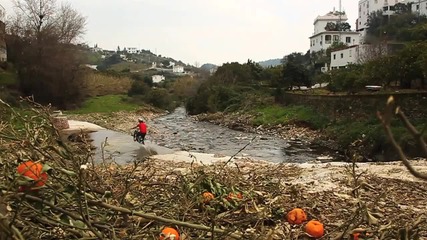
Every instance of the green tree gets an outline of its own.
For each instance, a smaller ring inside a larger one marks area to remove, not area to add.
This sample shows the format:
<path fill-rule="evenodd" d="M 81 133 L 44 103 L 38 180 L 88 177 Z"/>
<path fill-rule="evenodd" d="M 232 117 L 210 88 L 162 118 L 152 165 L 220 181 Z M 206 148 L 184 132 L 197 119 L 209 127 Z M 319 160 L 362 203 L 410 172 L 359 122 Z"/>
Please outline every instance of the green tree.
<path fill-rule="evenodd" d="M 397 14 L 407 13 L 411 12 L 411 3 L 398 3 L 394 5 L 396 15 Z"/>
<path fill-rule="evenodd" d="M 339 23 L 332 22 L 328 22 L 325 27 L 325 30 L 328 31 L 350 31 L 351 29 L 351 25 L 349 23 L 345 22 L 337 22 Z"/>
<path fill-rule="evenodd" d="M 163 88 L 157 88 L 147 92 L 149 93 L 142 98 L 148 103 L 156 107 L 164 109 L 170 109 L 173 105 L 171 96 L 167 90 Z"/>
<path fill-rule="evenodd" d="M 350 31 L 351 29 L 351 25 L 347 22 L 339 22 L 341 23 L 337 23 L 336 29 L 338 29 L 335 31 Z"/>
<path fill-rule="evenodd" d="M 305 86 L 309 87 L 311 86 L 311 82 L 309 77 L 308 70 L 302 65 L 298 65 L 292 62 L 289 62 L 284 65 L 283 69 L 282 74 L 283 77 L 281 82 L 279 82 L 279 86 L 283 88 L 288 88 L 288 89 L 293 86 Z"/>
<path fill-rule="evenodd" d="M 324 29 L 327 31 L 336 31 L 337 27 L 335 22 L 328 22 L 325 27 Z"/>
<path fill-rule="evenodd" d="M 145 82 L 141 81 L 134 81 L 131 86 L 131 87 L 128 92 L 128 96 L 143 95 L 147 95 L 150 91 L 151 89 Z"/>

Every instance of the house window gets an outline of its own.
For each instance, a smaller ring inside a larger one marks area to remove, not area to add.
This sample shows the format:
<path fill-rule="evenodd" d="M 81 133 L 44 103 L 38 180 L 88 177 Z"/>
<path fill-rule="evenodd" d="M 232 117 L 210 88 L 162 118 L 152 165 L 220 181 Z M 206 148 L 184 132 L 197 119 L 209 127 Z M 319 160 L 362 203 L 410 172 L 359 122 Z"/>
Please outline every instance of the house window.
<path fill-rule="evenodd" d="M 333 54 L 333 58 L 335 61 L 336 57 L 336 54 Z"/>
<path fill-rule="evenodd" d="M 332 41 L 331 36 L 331 35 L 325 35 L 325 44 L 331 44 L 331 39 Z"/>
<path fill-rule="evenodd" d="M 351 43 L 351 37 L 346 37 L 346 43 Z"/>
<path fill-rule="evenodd" d="M 389 7 L 390 11 L 394 11 L 395 10 L 395 6 L 391 6 Z"/>
<path fill-rule="evenodd" d="M 341 52 L 341 58 L 345 57 L 344 56 L 343 52 L 342 54 Z"/>
<path fill-rule="evenodd" d="M 420 5 L 418 3 L 416 6 L 416 10 L 419 11 L 420 7 Z"/>
<path fill-rule="evenodd" d="M 335 35 L 333 36 L 334 38 L 334 42 L 338 42 L 339 40 L 339 35 Z"/>
<path fill-rule="evenodd" d="M 350 48 L 349 53 L 349 57 L 352 57 L 352 50 Z"/>
<path fill-rule="evenodd" d="M 383 9 L 383 11 L 387 11 L 388 10 L 388 6 L 384 6 Z"/>

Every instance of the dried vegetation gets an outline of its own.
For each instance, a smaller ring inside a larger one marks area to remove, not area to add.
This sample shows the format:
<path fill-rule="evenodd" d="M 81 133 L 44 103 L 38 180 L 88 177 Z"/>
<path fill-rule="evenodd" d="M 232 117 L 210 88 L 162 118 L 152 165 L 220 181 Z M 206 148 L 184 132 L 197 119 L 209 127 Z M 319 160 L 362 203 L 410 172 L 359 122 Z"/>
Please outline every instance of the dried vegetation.
<path fill-rule="evenodd" d="M 353 163 L 348 164 L 344 171 L 344 177 L 335 180 L 339 187 L 335 189 L 317 189 L 313 183 L 297 181 L 308 176 L 300 165 L 272 164 L 241 159 L 206 166 L 198 163 L 196 158 L 193 163 L 170 162 L 147 158 L 125 166 L 106 160 L 96 165 L 90 153 L 90 143 L 84 141 L 78 144 L 68 142 L 62 139 L 59 131 L 53 127 L 50 117 L 50 109 L 30 101 L 32 113 L 25 115 L 15 111 L 2 102 L 2 112 L 7 113 L 8 120 L 0 122 L 0 189 L 0 237 L 16 239 L 157 239 L 162 228 L 167 225 L 178 229 L 183 239 L 299 239 L 310 238 L 304 232 L 304 225 L 291 225 L 284 219 L 287 212 L 296 207 L 304 208 L 309 218 L 323 222 L 326 232 L 324 239 L 375 239 L 427 239 L 426 206 L 427 190 L 424 182 L 382 178 L 358 169 L 357 143 L 354 143 Z M 32 185 L 32 181 L 16 174 L 17 165 L 27 160 L 40 161 L 49 176 L 47 184 L 35 191 L 23 192 L 17 191 L 22 184 Z M 203 204 L 203 192 L 211 192 L 214 196 L 213 200 Z M 236 197 L 241 192 L 242 198 Z"/>

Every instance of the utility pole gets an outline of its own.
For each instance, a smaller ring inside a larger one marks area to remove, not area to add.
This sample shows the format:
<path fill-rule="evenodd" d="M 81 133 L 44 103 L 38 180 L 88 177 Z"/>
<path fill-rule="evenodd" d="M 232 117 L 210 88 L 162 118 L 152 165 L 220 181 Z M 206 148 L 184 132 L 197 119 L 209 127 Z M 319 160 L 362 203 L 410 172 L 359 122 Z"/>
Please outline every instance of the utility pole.
<path fill-rule="evenodd" d="M 421 0 L 418 0 L 418 24 L 420 22 L 420 18 L 421 4 Z"/>
<path fill-rule="evenodd" d="M 343 1 L 339 0 L 339 19 L 338 23 L 339 37 L 339 43 L 342 42 L 342 34 L 341 30 L 342 26 L 341 20 L 342 22 L 342 2 Z"/>

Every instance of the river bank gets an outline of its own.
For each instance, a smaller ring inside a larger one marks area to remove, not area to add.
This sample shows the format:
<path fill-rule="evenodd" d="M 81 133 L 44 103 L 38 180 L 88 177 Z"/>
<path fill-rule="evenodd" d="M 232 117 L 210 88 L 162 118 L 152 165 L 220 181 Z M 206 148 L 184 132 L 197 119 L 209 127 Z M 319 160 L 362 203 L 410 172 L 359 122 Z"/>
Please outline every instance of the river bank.
<path fill-rule="evenodd" d="M 215 124 L 239 131 L 261 134 L 266 134 L 274 136 L 278 136 L 286 140 L 295 141 L 295 140 L 303 142 L 314 147 L 319 147 L 328 148 L 334 151 L 342 153 L 342 150 L 336 142 L 328 137 L 319 130 L 312 129 L 306 124 L 302 122 L 292 124 L 264 125 L 255 126 L 252 124 L 253 120 L 256 116 L 250 114 L 238 112 L 226 114 L 219 112 L 217 113 L 205 113 L 193 116 L 191 117 L 198 121 L 203 121 Z"/>
<path fill-rule="evenodd" d="M 154 155 L 139 163 L 136 169 L 134 164 L 122 166 L 111 165 L 106 169 L 100 167 L 99 172 L 106 176 L 104 186 L 111 186 L 111 193 L 119 196 L 126 189 L 125 201 L 129 206 L 140 211 L 152 213 L 171 219 L 185 219 L 185 221 L 209 226 L 214 215 L 216 225 L 237 234 L 244 235 L 249 239 L 265 239 L 268 235 L 273 239 L 288 239 L 305 236 L 303 227 L 291 225 L 286 221 L 285 213 L 298 206 L 308 213 L 308 218 L 320 220 L 324 224 L 326 239 L 335 239 L 341 235 L 348 236 L 355 231 L 372 236 L 395 238 L 397 232 L 402 230 L 402 226 L 407 226 L 422 238 L 427 237 L 427 224 L 425 220 L 427 190 L 422 182 L 412 176 L 401 163 L 358 163 L 354 165 L 342 162 L 328 163 L 301 163 L 297 164 L 268 162 L 239 157 L 231 160 L 227 166 L 223 165 L 229 160 L 229 156 L 216 156 L 205 154 L 194 155 L 190 152 L 180 151 L 174 153 Z M 117 122 L 97 115 L 91 117 L 79 116 L 87 120 L 91 118 L 125 132 L 138 114 L 116 114 Z M 186 239 L 200 239 L 211 237 L 205 232 L 177 225 L 175 226 Z M 228 205 L 223 200 L 230 191 L 240 191 L 244 197 Z M 208 206 L 200 205 L 200 195 L 206 191 L 212 192 L 216 198 Z M 160 226 L 156 224 L 151 224 L 142 235 L 147 237 L 158 233 Z M 427 172 L 426 160 L 410 161 L 420 171 Z M 130 188 L 122 181 L 132 175 Z M 228 239 L 222 235 L 216 235 L 217 239 Z M 152 117 L 149 121 L 154 121 L 155 115 L 144 114 Z M 147 222 L 142 219 L 135 219 L 141 222 Z"/>

